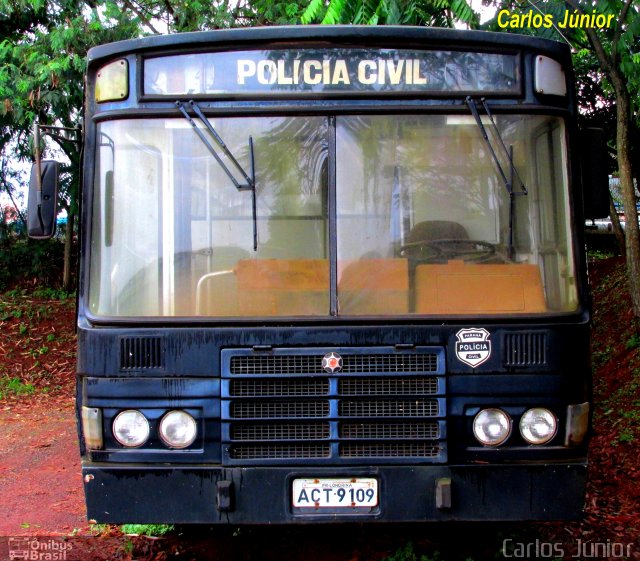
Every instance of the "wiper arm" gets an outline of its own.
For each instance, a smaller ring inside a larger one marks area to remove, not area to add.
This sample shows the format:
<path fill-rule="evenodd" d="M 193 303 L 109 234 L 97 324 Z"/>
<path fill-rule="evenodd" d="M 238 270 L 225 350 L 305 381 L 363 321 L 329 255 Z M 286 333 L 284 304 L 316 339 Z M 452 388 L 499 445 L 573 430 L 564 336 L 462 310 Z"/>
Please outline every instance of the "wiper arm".
<path fill-rule="evenodd" d="M 481 98 L 481 102 L 484 109 L 492 124 L 495 134 L 499 141 L 509 161 L 511 174 L 515 174 L 521 186 L 521 193 L 528 196 L 528 191 L 515 166 L 513 159 L 513 145 L 508 150 L 505 144 L 491 112 L 485 98 Z M 511 179 L 512 186 L 513 188 L 513 179 Z"/>
<path fill-rule="evenodd" d="M 192 100 L 187 103 L 205 127 L 218 146 L 244 179 L 245 183 L 240 183 L 220 156 L 207 137 L 189 114 L 184 105 L 181 101 L 176 101 L 175 104 L 185 118 L 191 125 L 193 129 L 202 142 L 215 159 L 236 188 L 240 191 L 250 190 L 252 194 L 253 238 L 253 249 L 257 252 L 257 212 L 253 140 L 249 135 L 250 171 L 249 175 L 244 169 L 231 152 L 215 129 L 194 100 Z"/>
<path fill-rule="evenodd" d="M 508 179 L 504 171 L 483 124 L 477 108 L 476 103 L 470 95 L 465 100 L 477 124 L 483 139 L 490 153 L 509 196 L 509 221 L 508 252 L 509 258 L 512 260 L 515 254 L 514 235 L 515 195 L 528 195 L 528 191 L 517 171 L 513 159 L 513 145 L 508 150 L 484 98 L 481 99 L 482 105 L 493 127 L 495 136 L 497 137 L 509 163 L 509 177 Z M 513 188 L 514 176 L 519 180 L 521 192 L 514 192 Z"/>
<path fill-rule="evenodd" d="M 486 102 L 484 98 L 480 99 L 483 107 L 492 124 L 496 136 L 499 140 L 501 146 L 504 151 L 510 166 L 510 177 L 508 178 L 503 169 L 498 157 L 490 140 L 488 134 L 479 114 L 475 101 L 469 95 L 465 100 L 477 124 L 483 139 L 491 155 L 506 189 L 510 196 L 518 194 L 527 195 L 528 191 L 518 173 L 513 161 L 512 149 L 507 149 L 504 142 Z M 513 186 L 513 179 L 514 173 L 517 178 L 521 186 L 521 193 L 514 193 Z"/>

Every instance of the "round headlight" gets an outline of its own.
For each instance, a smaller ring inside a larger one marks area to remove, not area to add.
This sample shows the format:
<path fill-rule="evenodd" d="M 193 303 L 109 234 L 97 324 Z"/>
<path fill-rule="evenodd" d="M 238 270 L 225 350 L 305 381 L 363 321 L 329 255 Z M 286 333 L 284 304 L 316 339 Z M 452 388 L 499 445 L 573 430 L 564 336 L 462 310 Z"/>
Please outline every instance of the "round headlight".
<path fill-rule="evenodd" d="M 142 413 L 136 410 L 127 410 L 118 414 L 113 422 L 113 433 L 116 440 L 122 445 L 128 447 L 138 447 L 145 443 L 149 437 L 150 430 L 148 421 Z"/>
<path fill-rule="evenodd" d="M 534 408 L 525 412 L 520 421 L 520 431 L 522 436 L 528 443 L 536 445 L 544 444 L 553 439 L 557 431 L 557 419 L 549 410 L 542 408 Z"/>
<path fill-rule="evenodd" d="M 162 419 L 159 426 L 160 437 L 167 446 L 173 448 L 185 448 L 189 446 L 194 442 L 197 432 L 197 424 L 195 420 L 191 415 L 184 411 L 175 410 L 167 413 Z"/>
<path fill-rule="evenodd" d="M 498 446 L 507 440 L 511 432 L 511 418 L 503 410 L 491 408 L 480 411 L 473 420 L 473 432 L 477 440 L 485 446 Z"/>

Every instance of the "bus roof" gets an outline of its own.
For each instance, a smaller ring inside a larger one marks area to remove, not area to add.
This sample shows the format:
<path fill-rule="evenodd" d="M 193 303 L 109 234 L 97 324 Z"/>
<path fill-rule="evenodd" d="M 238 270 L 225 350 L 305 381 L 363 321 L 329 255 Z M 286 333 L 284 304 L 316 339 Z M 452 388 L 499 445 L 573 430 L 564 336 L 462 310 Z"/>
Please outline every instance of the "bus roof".
<path fill-rule="evenodd" d="M 351 25 L 335 26 L 313 25 L 281 26 L 241 28 L 151 36 L 106 44 L 92 48 L 88 53 L 89 66 L 122 54 L 151 52 L 166 49 L 178 49 L 191 48 L 195 51 L 210 48 L 241 49 L 254 44 L 300 42 L 310 43 L 319 42 L 343 46 L 347 44 L 386 47 L 408 47 L 451 48 L 452 44 L 459 48 L 488 48 L 498 46 L 516 49 L 524 48 L 535 49 L 544 54 L 564 58 L 570 55 L 569 46 L 563 43 L 534 37 L 507 33 L 407 26 L 361 26 Z"/>

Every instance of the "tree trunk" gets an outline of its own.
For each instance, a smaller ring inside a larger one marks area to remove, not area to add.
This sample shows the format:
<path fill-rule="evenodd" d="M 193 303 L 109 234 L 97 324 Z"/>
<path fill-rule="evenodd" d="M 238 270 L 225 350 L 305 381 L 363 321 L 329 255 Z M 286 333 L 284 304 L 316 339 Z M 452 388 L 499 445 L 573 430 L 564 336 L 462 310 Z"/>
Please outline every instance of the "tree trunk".
<path fill-rule="evenodd" d="M 610 214 L 612 229 L 616 239 L 618 247 L 618 251 L 620 255 L 626 255 L 626 247 L 624 230 L 622 229 L 619 217 L 612 198 L 611 194 L 609 195 L 610 205 Z"/>
<path fill-rule="evenodd" d="M 637 203 L 631 165 L 630 125 L 631 117 L 631 101 L 623 77 L 615 72 L 610 72 L 616 95 L 617 123 L 616 135 L 618 168 L 626 223 L 625 228 L 626 262 L 633 310 L 635 317 L 640 317 L 640 230 L 638 222 Z"/>
<path fill-rule="evenodd" d="M 68 212 L 65 234 L 64 247 L 64 256 L 63 279 L 62 287 L 64 291 L 71 292 L 72 288 L 72 272 L 73 268 L 72 259 L 72 250 L 74 226 L 74 214 Z"/>

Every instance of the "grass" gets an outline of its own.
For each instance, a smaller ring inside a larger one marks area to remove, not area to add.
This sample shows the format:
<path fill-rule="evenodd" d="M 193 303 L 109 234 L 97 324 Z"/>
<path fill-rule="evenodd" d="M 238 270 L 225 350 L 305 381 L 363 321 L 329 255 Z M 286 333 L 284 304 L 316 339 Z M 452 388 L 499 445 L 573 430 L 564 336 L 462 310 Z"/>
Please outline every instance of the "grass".
<path fill-rule="evenodd" d="M 162 536 L 174 530 L 174 525 L 158 524 L 126 524 L 121 526 L 121 531 L 125 534 L 144 535 L 154 537 Z"/>
<path fill-rule="evenodd" d="M 28 395 L 33 394 L 36 390 L 34 386 L 23 381 L 16 377 L 2 376 L 0 379 L 0 399 L 4 399 L 7 395 Z"/>

